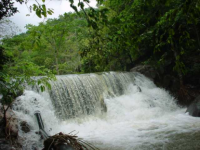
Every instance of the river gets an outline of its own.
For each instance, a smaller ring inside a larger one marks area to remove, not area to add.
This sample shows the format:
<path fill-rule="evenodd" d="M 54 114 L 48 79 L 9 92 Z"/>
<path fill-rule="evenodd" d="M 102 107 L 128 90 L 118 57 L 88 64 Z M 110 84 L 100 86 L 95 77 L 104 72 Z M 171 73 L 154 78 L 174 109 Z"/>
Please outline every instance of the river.
<path fill-rule="evenodd" d="M 185 113 L 186 108 L 182 108 L 176 104 L 176 99 L 165 90 L 155 86 L 153 82 L 144 76 L 138 73 L 114 72 L 108 72 L 110 73 L 93 74 L 75 75 L 57 76 L 57 81 L 51 81 L 52 89 L 43 93 L 39 92 L 37 87 L 30 87 L 26 89 L 23 95 L 18 98 L 13 107 L 15 113 L 20 120 L 28 123 L 31 129 L 30 133 L 24 133 L 21 129 L 19 135 L 23 144 L 23 149 L 38 149 L 42 148 L 42 141 L 37 133 L 38 127 L 34 114 L 35 111 L 40 111 L 44 122 L 45 128 L 49 135 L 53 135 L 60 132 L 76 134 L 81 138 L 90 143 L 101 150 L 174 150 L 191 150 L 200 149 L 200 118 L 192 117 Z"/>

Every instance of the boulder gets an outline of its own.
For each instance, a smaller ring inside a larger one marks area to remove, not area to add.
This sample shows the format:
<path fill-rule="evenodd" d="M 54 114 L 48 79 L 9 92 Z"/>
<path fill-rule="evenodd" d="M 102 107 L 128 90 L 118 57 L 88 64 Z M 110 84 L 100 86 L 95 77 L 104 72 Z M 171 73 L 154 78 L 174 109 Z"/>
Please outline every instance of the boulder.
<path fill-rule="evenodd" d="M 7 136 L 6 134 L 10 135 L 8 136 L 17 137 L 18 135 L 18 120 L 17 118 L 11 109 L 8 109 L 6 115 L 6 120 L 7 118 L 6 122 L 7 124 L 6 126 L 4 118 L 2 118 L 3 116 L 3 114 L 0 114 L 0 136 L 1 138 Z"/>
<path fill-rule="evenodd" d="M 196 117 L 200 117 L 200 95 L 197 97 L 196 98 L 189 106 L 186 111 L 187 113 L 188 111 L 189 115 Z"/>
<path fill-rule="evenodd" d="M 13 136 L 11 137 L 16 137 L 17 139 L 18 135 L 18 130 L 19 132 L 18 125 L 18 119 L 14 117 L 13 118 L 9 118 L 8 123 L 8 125 L 6 131 L 7 129 L 7 135 L 9 132 L 9 135 Z"/>
<path fill-rule="evenodd" d="M 0 139 L 0 150 L 17 150 L 13 147 L 12 147 L 6 139 Z"/>
<path fill-rule="evenodd" d="M 129 71 L 134 72 L 138 72 L 153 80 L 157 77 L 155 76 L 157 76 L 156 71 L 152 66 L 148 65 L 140 65 L 136 66 Z"/>

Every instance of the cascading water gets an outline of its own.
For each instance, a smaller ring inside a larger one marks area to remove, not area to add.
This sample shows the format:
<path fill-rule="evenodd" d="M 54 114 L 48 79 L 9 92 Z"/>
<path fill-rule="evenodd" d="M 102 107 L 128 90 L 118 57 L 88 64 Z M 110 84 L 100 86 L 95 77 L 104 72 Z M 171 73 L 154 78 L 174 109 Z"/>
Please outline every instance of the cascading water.
<path fill-rule="evenodd" d="M 74 130 L 78 132 L 78 136 L 91 143 L 101 150 L 120 150 L 169 149 L 196 149 L 200 148 L 200 127 L 200 119 L 189 116 L 183 112 L 186 110 L 177 106 L 174 99 L 169 93 L 162 89 L 156 87 L 149 79 L 138 73 L 129 73 L 109 72 L 111 73 L 93 74 L 75 75 L 57 76 L 57 81 L 51 82 L 52 89 L 43 93 L 38 93 L 37 88 L 26 90 L 24 94 L 18 98 L 13 107 L 16 114 L 21 121 L 26 121 L 32 130 L 28 133 L 20 132 L 20 137 L 22 138 L 24 149 L 42 148 L 42 143 L 39 136 L 35 133 L 39 129 L 34 115 L 34 111 L 40 110 L 47 132 L 51 135 L 61 132 L 68 133 Z"/>

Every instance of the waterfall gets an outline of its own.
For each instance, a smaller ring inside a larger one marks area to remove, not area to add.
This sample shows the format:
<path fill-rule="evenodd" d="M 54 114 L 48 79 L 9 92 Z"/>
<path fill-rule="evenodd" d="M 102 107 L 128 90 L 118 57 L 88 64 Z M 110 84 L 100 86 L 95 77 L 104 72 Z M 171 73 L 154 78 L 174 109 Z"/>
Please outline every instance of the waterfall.
<path fill-rule="evenodd" d="M 173 141 L 178 142 L 179 135 L 199 131 L 200 119 L 188 116 L 185 112 L 185 108 L 180 108 L 176 103 L 176 99 L 166 91 L 155 86 L 153 82 L 144 76 L 138 73 L 128 72 L 111 72 L 107 73 L 74 75 L 66 75 L 56 76 L 57 80 L 55 81 L 51 81 L 51 90 L 48 90 L 42 93 L 38 91 L 38 87 L 27 88 L 23 95 L 17 99 L 13 106 L 15 113 L 21 121 L 26 121 L 29 125 L 31 130 L 29 133 L 25 133 L 20 129 L 20 137 L 22 137 L 24 142 L 24 149 L 42 148 L 42 143 L 39 136 L 35 133 L 39 129 L 34 116 L 34 111 L 40 111 L 45 125 L 46 131 L 51 135 L 53 135 L 60 132 L 69 133 L 74 130 L 78 133 L 79 136 L 87 141 L 92 143 L 101 150 L 114 150 L 151 149 L 166 149 L 173 145 Z M 189 142 L 190 145 L 195 143 Z"/>
<path fill-rule="evenodd" d="M 127 86 L 134 81 L 134 77 L 132 73 L 109 72 L 111 73 L 88 74 L 76 75 L 66 75 L 56 76 L 57 80 L 53 82 L 50 82 L 52 87 L 48 92 L 50 98 L 54 106 L 56 115 L 61 119 L 64 120 L 71 118 L 75 118 L 87 115 L 95 114 L 107 111 L 106 110 L 106 106 L 104 102 L 104 98 L 109 97 L 119 96 L 123 94 L 127 90 Z M 39 91 L 39 87 L 35 87 L 35 91 Z"/>

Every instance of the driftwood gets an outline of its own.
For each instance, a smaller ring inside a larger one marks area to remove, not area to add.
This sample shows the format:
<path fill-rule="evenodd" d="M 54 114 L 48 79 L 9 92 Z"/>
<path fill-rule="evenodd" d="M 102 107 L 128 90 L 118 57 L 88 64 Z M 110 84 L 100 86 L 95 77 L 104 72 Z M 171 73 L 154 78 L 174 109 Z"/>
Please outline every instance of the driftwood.
<path fill-rule="evenodd" d="M 81 138 L 78 138 L 78 136 L 70 134 L 72 133 L 72 132 L 68 134 L 64 134 L 61 132 L 53 136 L 51 136 L 44 141 L 44 146 L 43 150 L 61 150 L 63 147 L 63 150 L 99 150 L 91 144 L 82 140 Z"/>

